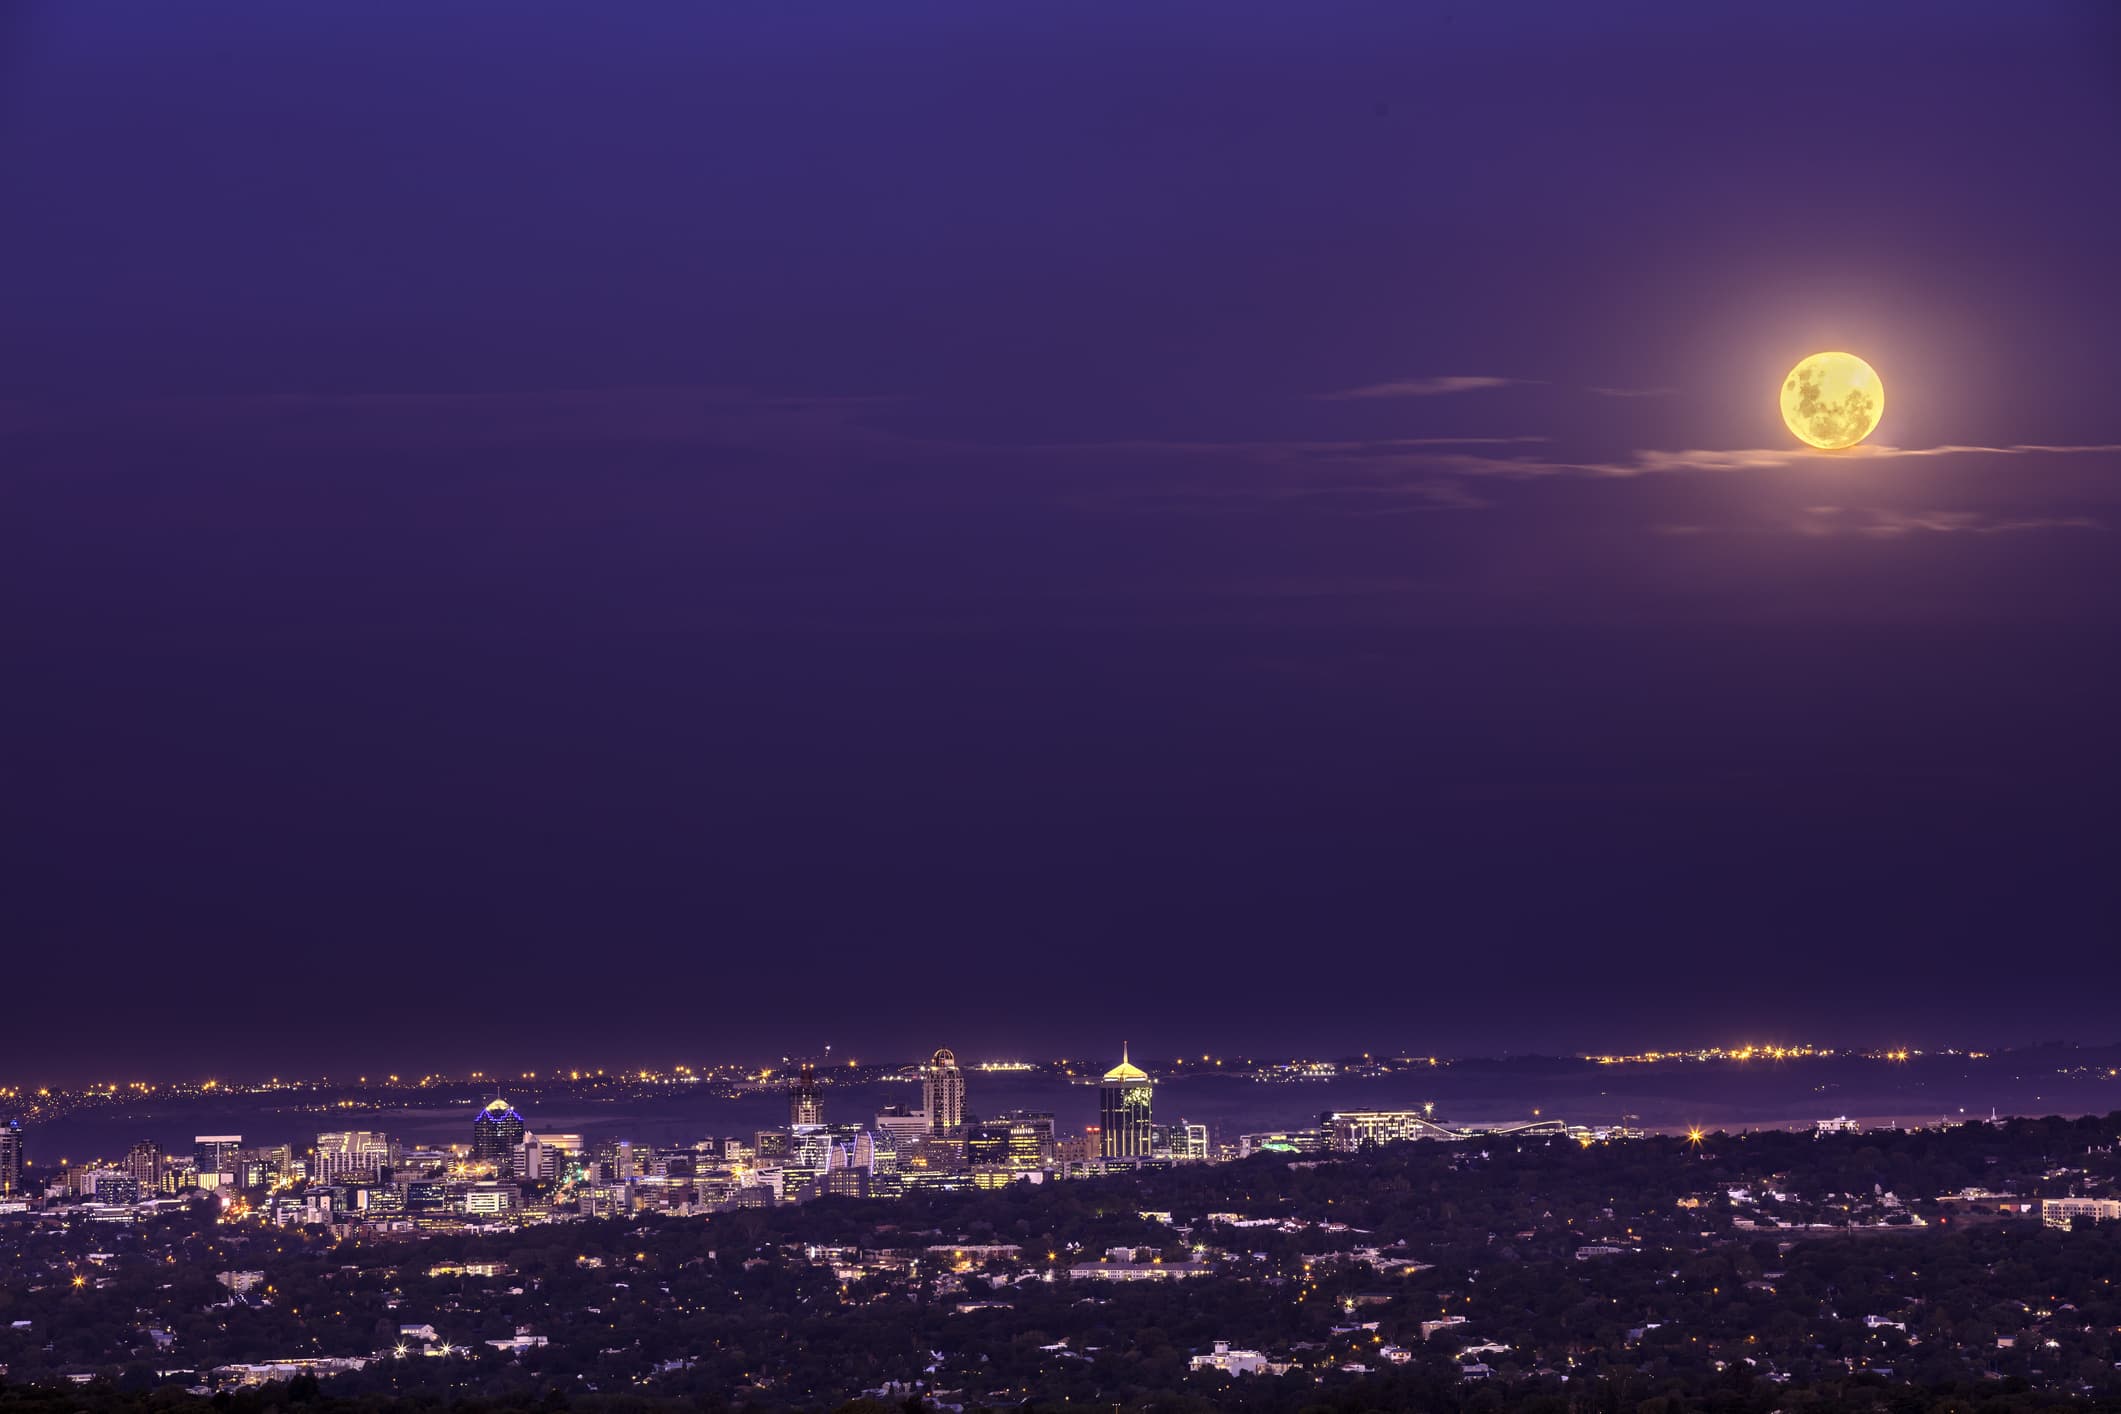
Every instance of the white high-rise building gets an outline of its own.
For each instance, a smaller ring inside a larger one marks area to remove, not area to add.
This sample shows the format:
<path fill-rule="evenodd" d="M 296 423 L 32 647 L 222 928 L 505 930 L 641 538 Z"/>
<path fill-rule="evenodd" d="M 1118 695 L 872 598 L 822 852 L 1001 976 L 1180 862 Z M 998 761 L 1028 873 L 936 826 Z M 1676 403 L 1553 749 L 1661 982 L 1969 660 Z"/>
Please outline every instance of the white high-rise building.
<path fill-rule="evenodd" d="M 310 1173 L 313 1180 L 323 1183 L 375 1180 L 381 1171 L 395 1167 L 396 1160 L 390 1140 L 383 1133 L 368 1131 L 319 1133 Z"/>
<path fill-rule="evenodd" d="M 922 1068 L 924 1107 L 929 1117 L 931 1132 L 938 1134 L 954 1134 L 962 1130 L 964 1123 L 965 1083 L 964 1074 L 951 1050 L 944 1048 L 936 1051 L 927 1065 Z"/>

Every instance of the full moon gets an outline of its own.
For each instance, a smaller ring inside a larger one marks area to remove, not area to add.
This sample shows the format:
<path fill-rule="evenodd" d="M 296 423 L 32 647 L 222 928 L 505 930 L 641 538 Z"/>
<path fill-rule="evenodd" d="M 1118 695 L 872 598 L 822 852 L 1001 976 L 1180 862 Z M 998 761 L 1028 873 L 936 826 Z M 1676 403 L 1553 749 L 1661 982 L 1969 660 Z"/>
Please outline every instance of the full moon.
<path fill-rule="evenodd" d="M 1843 449 L 1859 443 L 1875 429 L 1884 409 L 1883 385 L 1874 369 L 1861 358 L 1845 352 L 1822 352 L 1806 358 L 1792 369 L 1781 388 L 1780 404 L 1783 417 L 1792 434 L 1810 446 L 1823 449 Z"/>

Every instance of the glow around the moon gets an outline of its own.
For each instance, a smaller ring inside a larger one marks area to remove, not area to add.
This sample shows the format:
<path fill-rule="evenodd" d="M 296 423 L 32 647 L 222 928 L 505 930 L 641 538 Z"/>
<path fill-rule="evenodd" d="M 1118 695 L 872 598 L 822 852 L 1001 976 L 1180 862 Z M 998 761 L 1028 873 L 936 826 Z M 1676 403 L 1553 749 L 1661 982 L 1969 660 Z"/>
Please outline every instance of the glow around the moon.
<path fill-rule="evenodd" d="M 1882 415 L 1884 402 L 1882 383 L 1874 369 L 1862 359 L 1846 352 L 1821 352 L 1802 360 L 1786 377 L 1779 400 L 1784 420 L 1794 435 L 1811 446 L 1824 449 L 1847 448 L 1860 442 L 1874 430 Z"/>

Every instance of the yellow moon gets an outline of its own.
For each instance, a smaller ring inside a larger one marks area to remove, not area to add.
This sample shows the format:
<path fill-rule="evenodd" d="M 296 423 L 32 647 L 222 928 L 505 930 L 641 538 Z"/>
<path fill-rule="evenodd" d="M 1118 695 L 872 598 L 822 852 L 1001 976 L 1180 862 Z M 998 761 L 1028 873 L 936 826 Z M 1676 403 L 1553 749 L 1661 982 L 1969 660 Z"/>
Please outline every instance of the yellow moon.
<path fill-rule="evenodd" d="M 1865 360 L 1846 352 L 1822 352 L 1803 359 L 1786 377 L 1780 396 L 1781 414 L 1796 438 L 1818 449 L 1839 449 L 1854 446 L 1874 431 L 1883 413 L 1884 401 L 1882 384 L 1874 369 Z"/>

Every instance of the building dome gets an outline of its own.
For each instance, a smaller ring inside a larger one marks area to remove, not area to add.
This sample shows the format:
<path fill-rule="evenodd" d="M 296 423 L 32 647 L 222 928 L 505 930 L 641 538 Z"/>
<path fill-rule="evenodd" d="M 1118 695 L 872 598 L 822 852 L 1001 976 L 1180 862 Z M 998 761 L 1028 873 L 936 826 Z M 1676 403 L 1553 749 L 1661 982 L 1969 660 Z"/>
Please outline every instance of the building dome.
<path fill-rule="evenodd" d="M 520 1118 L 505 1099 L 496 1097 L 475 1118 L 475 1123 L 499 1123 L 509 1119 L 515 1119 L 520 1123 Z"/>
<path fill-rule="evenodd" d="M 1150 1082 L 1151 1078 L 1146 1072 L 1132 1065 L 1128 1057 L 1127 1045 L 1123 1042 L 1123 1057 L 1121 1063 L 1105 1073 L 1103 1080 L 1107 1084 L 1142 1083 Z"/>
<path fill-rule="evenodd" d="M 958 1064 L 953 1051 L 947 1048 L 942 1048 L 935 1051 L 930 1064 L 937 1067 L 954 1067 Z"/>

